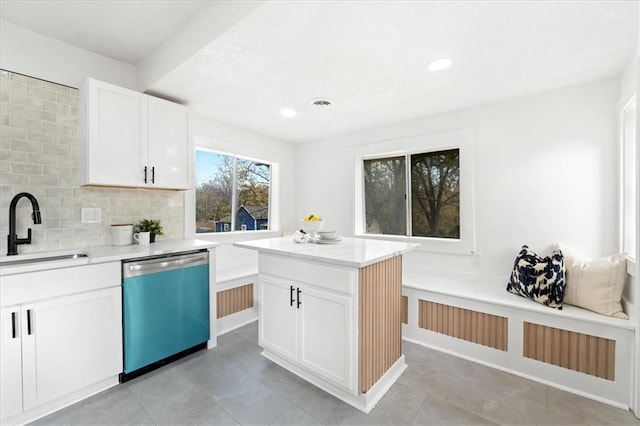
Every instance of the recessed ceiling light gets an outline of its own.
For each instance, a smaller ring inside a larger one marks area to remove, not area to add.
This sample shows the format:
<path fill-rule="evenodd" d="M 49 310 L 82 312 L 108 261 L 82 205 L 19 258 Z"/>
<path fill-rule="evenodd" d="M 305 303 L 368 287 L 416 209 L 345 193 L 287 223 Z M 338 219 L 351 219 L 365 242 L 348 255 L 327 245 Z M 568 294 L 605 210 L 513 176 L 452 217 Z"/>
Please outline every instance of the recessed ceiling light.
<path fill-rule="evenodd" d="M 280 111 L 280 114 L 285 117 L 293 117 L 297 115 L 296 111 L 292 109 L 288 108 L 285 108 Z"/>
<path fill-rule="evenodd" d="M 439 58 L 433 60 L 429 62 L 427 66 L 428 70 L 433 71 L 439 71 L 447 69 L 451 67 L 453 63 L 453 60 L 449 58 Z"/>

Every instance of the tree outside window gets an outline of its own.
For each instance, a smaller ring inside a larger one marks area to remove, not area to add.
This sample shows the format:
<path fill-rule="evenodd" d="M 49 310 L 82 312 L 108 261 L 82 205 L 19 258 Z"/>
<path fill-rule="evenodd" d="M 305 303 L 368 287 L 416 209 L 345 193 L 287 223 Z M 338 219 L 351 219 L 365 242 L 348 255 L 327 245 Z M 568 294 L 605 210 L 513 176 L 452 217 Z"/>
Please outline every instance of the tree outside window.
<path fill-rule="evenodd" d="M 411 155 L 411 193 L 412 235 L 416 236 L 460 239 L 459 149 Z"/>
<path fill-rule="evenodd" d="M 265 230 L 269 230 L 269 208 L 271 169 L 269 164 L 196 148 L 196 233 Z"/>
<path fill-rule="evenodd" d="M 366 233 L 373 234 L 402 235 L 456 239 L 460 239 L 460 197 L 459 148 L 401 156 L 364 160 L 364 188 Z M 408 219 L 406 211 L 411 212 Z"/>
<path fill-rule="evenodd" d="M 391 157 L 364 161 L 366 232 L 374 234 L 406 235 L 406 174 L 405 157 Z"/>

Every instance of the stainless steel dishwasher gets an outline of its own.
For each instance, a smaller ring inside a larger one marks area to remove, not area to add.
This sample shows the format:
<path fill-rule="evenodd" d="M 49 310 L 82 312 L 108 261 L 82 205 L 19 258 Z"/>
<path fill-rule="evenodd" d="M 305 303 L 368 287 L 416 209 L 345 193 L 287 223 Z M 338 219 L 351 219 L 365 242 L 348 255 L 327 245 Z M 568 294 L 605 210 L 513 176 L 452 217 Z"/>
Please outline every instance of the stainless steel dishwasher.
<path fill-rule="evenodd" d="M 209 259 L 207 250 L 123 261 L 123 325 L 124 371 L 119 380 L 123 382 L 200 349 L 204 348 L 210 337 L 209 280 Z"/>

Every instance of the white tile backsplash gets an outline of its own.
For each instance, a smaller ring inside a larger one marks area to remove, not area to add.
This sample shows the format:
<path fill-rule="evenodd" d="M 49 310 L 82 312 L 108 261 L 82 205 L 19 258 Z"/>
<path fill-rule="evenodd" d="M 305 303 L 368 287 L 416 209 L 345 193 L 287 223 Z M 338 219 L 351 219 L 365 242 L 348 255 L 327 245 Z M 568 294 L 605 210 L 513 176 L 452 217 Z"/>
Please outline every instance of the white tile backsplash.
<path fill-rule="evenodd" d="M 88 188 L 79 186 L 78 171 L 78 113 L 79 93 L 76 89 L 4 71 L 0 75 L 0 114 L 2 125 L 0 131 L 0 231 L 5 242 L 8 234 L 9 203 L 18 192 L 30 192 L 38 199 L 42 214 L 42 225 L 34 225 L 30 220 L 31 208 L 27 200 L 20 201 L 17 211 L 18 237 L 25 237 L 29 226 L 33 231 L 32 244 L 19 246 L 20 253 L 58 249 L 69 249 L 110 244 L 109 225 L 117 223 L 135 223 L 144 218 L 156 218 L 162 220 L 166 238 L 182 238 L 184 234 L 184 193 L 179 191 L 112 188 Z M 102 219 L 101 224 L 82 224 L 80 220 L 82 207 L 101 207 Z M 1 250 L 6 254 L 6 242 Z"/>

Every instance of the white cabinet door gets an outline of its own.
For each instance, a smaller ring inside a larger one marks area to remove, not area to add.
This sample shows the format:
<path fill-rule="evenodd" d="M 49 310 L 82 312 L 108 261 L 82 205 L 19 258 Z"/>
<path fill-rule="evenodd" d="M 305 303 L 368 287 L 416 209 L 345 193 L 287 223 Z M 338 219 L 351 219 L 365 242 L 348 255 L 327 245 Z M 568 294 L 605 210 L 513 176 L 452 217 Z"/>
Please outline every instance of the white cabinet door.
<path fill-rule="evenodd" d="M 260 276 L 260 294 L 259 345 L 291 360 L 297 361 L 298 339 L 297 310 L 291 296 L 295 299 L 295 284 L 292 291 L 292 282 L 270 277 Z"/>
<path fill-rule="evenodd" d="M 353 374 L 355 364 L 353 358 L 354 321 L 353 316 L 355 309 L 353 305 L 354 298 L 339 295 L 305 286 L 301 287 L 299 315 L 299 363 L 309 369 L 328 380 L 351 391 L 356 392 L 356 381 Z"/>
<path fill-rule="evenodd" d="M 96 185 L 177 189 L 189 189 L 189 164 L 192 157 L 188 141 L 188 110 L 180 105 L 96 80 L 88 79 L 83 91 L 81 113 L 83 118 L 80 141 L 80 180 L 82 185 Z"/>
<path fill-rule="evenodd" d="M 89 79 L 87 104 L 88 123 L 83 124 L 88 126 L 86 141 L 80 141 L 86 151 L 80 158 L 87 164 L 81 164 L 81 184 L 89 184 L 123 186 L 144 186 L 144 168 L 147 162 L 146 153 L 142 152 L 141 141 L 148 141 L 147 102 L 143 94 L 98 81 Z"/>
<path fill-rule="evenodd" d="M 22 306 L 23 384 L 24 410 L 29 409 L 116 375 L 122 372 L 121 291 L 119 286 L 75 295 L 67 296 Z"/>
<path fill-rule="evenodd" d="M 22 358 L 21 343 L 20 320 L 20 306 L 14 306 L 0 309 L 0 395 L 1 399 L 0 408 L 0 420 L 13 416 L 22 412 Z"/>
<path fill-rule="evenodd" d="M 153 187 L 175 189 L 189 189 L 188 162 L 188 114 L 186 109 L 180 105 L 148 96 L 149 130 L 148 157 L 148 166 L 150 170 L 150 182 Z"/>

